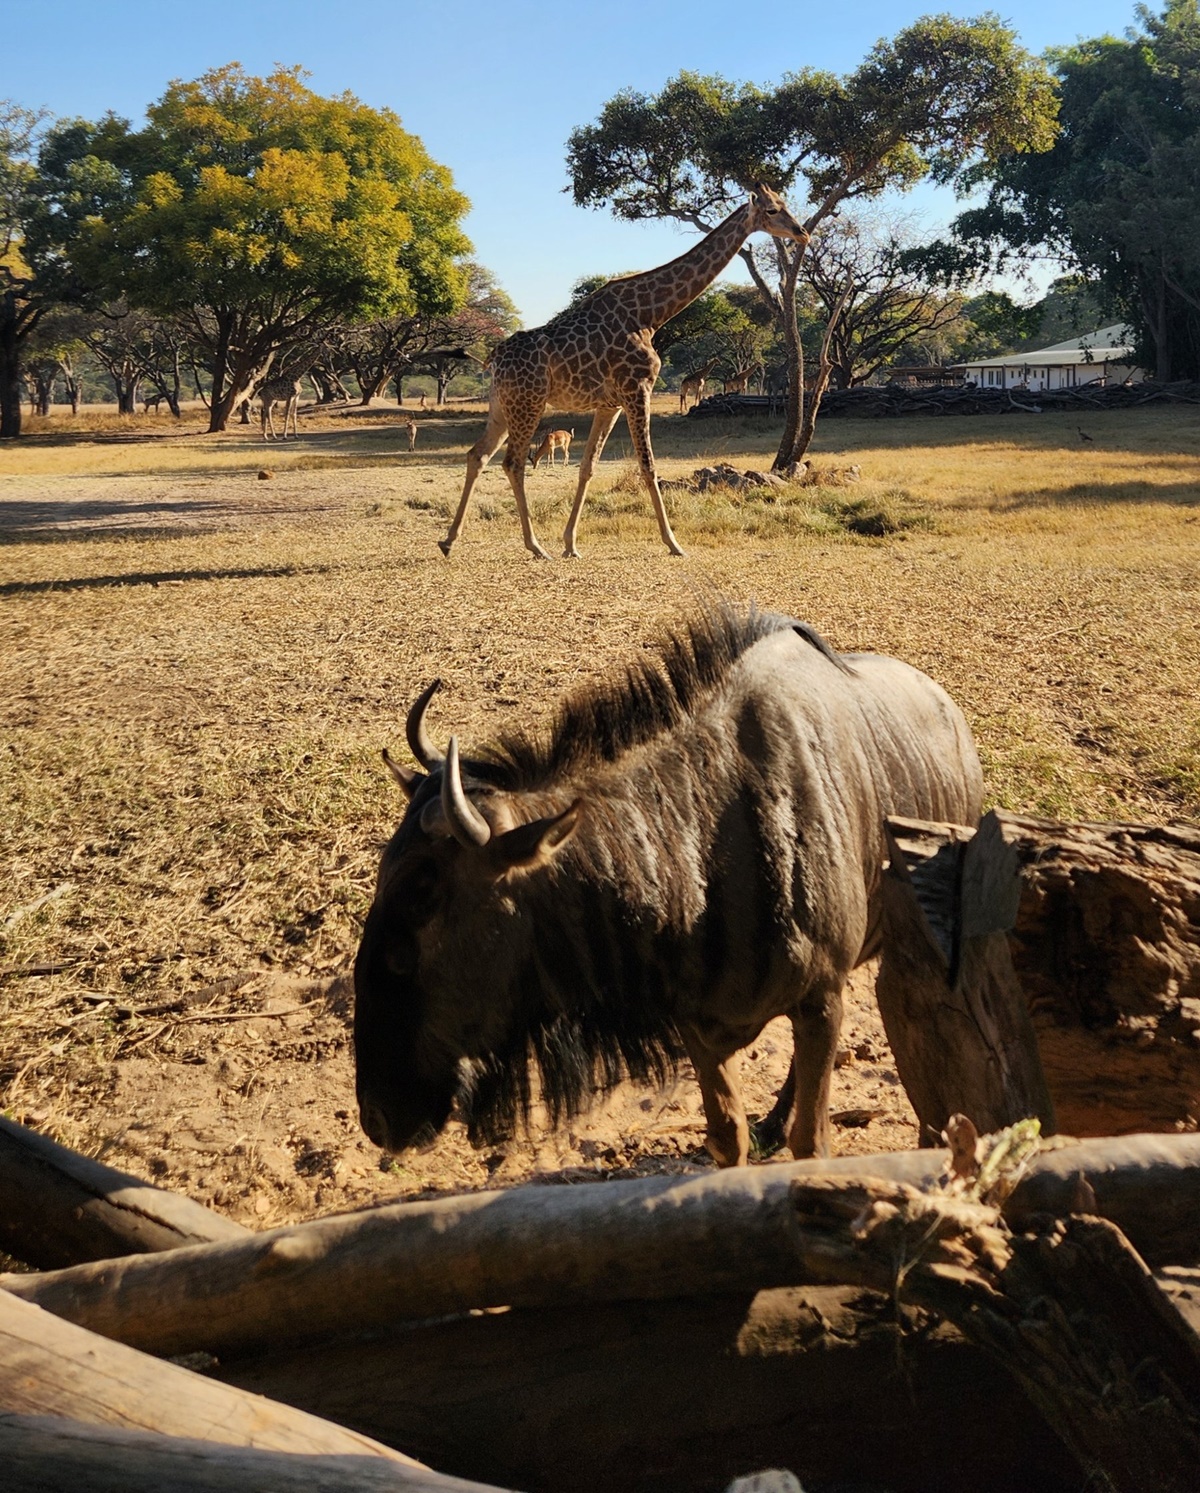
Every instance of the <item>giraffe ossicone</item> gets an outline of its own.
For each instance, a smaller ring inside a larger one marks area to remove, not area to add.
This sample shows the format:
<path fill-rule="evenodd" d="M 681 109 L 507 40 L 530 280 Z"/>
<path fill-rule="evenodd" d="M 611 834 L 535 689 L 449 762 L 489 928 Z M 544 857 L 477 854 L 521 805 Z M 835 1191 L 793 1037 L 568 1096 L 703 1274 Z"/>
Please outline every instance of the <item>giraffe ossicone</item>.
<path fill-rule="evenodd" d="M 447 557 L 461 530 L 473 488 L 483 468 L 508 435 L 503 467 L 513 492 L 526 548 L 537 558 L 549 559 L 532 530 L 524 486 L 525 466 L 532 438 L 548 405 L 564 410 L 595 411 L 580 469 L 574 503 L 563 535 L 564 557 L 577 559 L 576 530 L 596 461 L 619 415 L 623 412 L 664 543 L 672 555 L 683 554 L 670 525 L 657 479 L 650 439 L 650 398 L 662 363 L 652 344 L 652 335 L 711 285 L 751 234 L 761 231 L 805 245 L 810 235 L 771 188 L 756 183 L 748 199 L 688 252 L 655 269 L 610 281 L 539 328 L 517 332 L 497 347 L 489 361 L 494 382 L 485 432 L 468 453 L 465 482 L 456 515 L 439 547 Z"/>

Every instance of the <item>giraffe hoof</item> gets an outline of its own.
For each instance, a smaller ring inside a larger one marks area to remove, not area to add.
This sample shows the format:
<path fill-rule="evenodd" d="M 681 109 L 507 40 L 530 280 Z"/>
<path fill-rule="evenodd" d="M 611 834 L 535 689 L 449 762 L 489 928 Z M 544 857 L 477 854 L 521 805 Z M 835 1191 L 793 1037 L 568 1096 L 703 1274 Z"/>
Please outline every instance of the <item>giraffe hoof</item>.
<path fill-rule="evenodd" d="M 572 559 L 577 560 L 581 558 L 580 553 L 577 548 L 572 545 L 564 549 L 563 554 L 563 559 Z"/>
<path fill-rule="evenodd" d="M 452 541 L 445 539 L 437 541 L 437 545 L 439 549 L 446 558 L 450 557 L 452 545 Z"/>
<path fill-rule="evenodd" d="M 686 558 L 686 552 L 681 549 L 678 545 L 669 546 L 669 553 L 671 557 Z"/>

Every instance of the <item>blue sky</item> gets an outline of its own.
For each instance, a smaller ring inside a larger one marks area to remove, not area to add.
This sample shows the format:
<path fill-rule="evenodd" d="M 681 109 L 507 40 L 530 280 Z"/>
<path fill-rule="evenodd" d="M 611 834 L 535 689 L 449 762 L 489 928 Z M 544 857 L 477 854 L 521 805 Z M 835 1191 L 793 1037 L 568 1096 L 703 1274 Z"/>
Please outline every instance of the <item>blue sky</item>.
<path fill-rule="evenodd" d="M 684 251 L 691 237 L 668 224 L 618 224 L 606 213 L 576 209 L 565 193 L 564 141 L 574 127 L 593 121 L 606 100 L 624 86 L 652 92 L 684 68 L 765 84 L 804 65 L 849 72 L 875 41 L 931 11 L 974 16 L 990 6 L 953 0 L 856 0 L 855 4 L 761 3 L 746 7 L 724 0 L 609 0 L 603 5 L 541 0 L 369 5 L 291 0 L 270 5 L 222 0 L 116 6 L 67 0 L 46 5 L 0 0 L 0 96 L 62 115 L 98 116 L 109 109 L 137 121 L 170 82 L 236 59 L 255 74 L 298 62 L 311 73 L 310 86 L 325 94 L 350 90 L 370 105 L 392 107 L 435 157 L 449 167 L 474 206 L 466 225 L 479 259 L 495 273 L 532 326 L 560 309 L 579 275 L 646 268 Z M 1033 52 L 1105 32 L 1122 33 L 1133 21 L 1134 0 L 1014 0 L 993 5 Z M 931 231 L 955 210 L 950 195 L 921 189 L 904 204 Z"/>

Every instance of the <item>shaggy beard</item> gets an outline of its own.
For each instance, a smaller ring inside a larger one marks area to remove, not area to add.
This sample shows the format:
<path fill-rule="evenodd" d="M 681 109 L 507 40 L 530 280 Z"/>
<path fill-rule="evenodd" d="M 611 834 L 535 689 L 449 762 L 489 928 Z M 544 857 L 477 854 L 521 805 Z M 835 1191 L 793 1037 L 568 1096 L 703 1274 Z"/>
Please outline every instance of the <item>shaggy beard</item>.
<path fill-rule="evenodd" d="M 478 1059 L 460 1061 L 456 1106 L 473 1146 L 495 1145 L 511 1139 L 519 1126 L 528 1129 L 531 1109 L 538 1099 L 546 1108 L 553 1128 L 582 1113 L 626 1079 L 659 1088 L 674 1079 L 686 1054 L 674 1024 L 651 1018 L 638 1029 L 603 1030 L 584 1012 L 565 1012 L 516 1035 L 504 1046 Z"/>

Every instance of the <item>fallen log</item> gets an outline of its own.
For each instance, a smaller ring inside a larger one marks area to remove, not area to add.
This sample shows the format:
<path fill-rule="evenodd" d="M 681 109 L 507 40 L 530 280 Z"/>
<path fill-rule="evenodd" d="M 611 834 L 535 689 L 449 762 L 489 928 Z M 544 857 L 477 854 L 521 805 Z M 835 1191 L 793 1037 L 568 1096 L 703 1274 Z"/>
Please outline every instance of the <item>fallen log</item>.
<path fill-rule="evenodd" d="M 249 1237 L 250 1231 L 184 1196 L 160 1189 L 77 1153 L 0 1116 L 0 1250 L 38 1269 L 52 1268 L 133 1253 L 161 1251 L 192 1244 Z"/>
<path fill-rule="evenodd" d="M 1020 866 L 1020 882 L 1007 925 L 1013 965 L 1029 1010 L 1058 1124 L 1069 1133 L 1082 1136 L 1195 1129 L 1200 1121 L 1200 827 L 1126 824 L 1066 824 L 994 810 L 980 825 L 980 858 L 1002 880 L 1012 857 Z M 956 862 L 947 850 L 970 833 L 954 827 L 898 819 L 887 822 L 906 871 L 920 883 L 922 906 L 928 909 L 954 902 Z M 955 947 L 964 930 L 948 929 L 944 940 Z M 891 987 L 884 987 L 884 1000 L 895 1000 Z M 892 958 L 909 957 L 903 946 Z M 904 1032 L 894 1038 L 904 1049 Z"/>
<path fill-rule="evenodd" d="M 407 1487 L 436 1493 L 460 1488 L 414 1460 L 359 1433 L 141 1353 L 95 1335 L 0 1290 L 0 1410 L 9 1416 L 47 1418 L 90 1426 L 106 1426 L 235 1447 L 250 1447 L 304 1457 L 327 1456 L 382 1460 L 397 1474 L 408 1477 Z M 4 1487 L 13 1488 L 11 1468 L 5 1463 Z M 76 1485 L 92 1489 L 95 1483 L 82 1477 Z M 177 1485 L 168 1478 L 158 1487 Z"/>
<path fill-rule="evenodd" d="M 981 1131 L 994 1132 L 1032 1115 L 1040 1120 L 1044 1135 L 1054 1131 L 1054 1113 L 1027 1004 L 1014 969 L 1005 932 L 1014 921 L 1022 887 L 1017 855 L 1001 841 L 995 816 L 988 816 L 977 832 L 942 825 L 928 853 L 907 857 L 890 824 L 884 826 L 890 860 L 882 881 L 882 940 L 875 994 L 900 1078 L 920 1124 L 922 1144 L 937 1145 L 951 1114 L 968 1114 Z M 893 821 L 905 828 L 909 849 L 918 830 L 911 821 Z"/>
<path fill-rule="evenodd" d="M 679 1300 L 487 1313 L 265 1352 L 218 1365 L 212 1372 L 226 1381 L 354 1425 L 450 1474 L 550 1493 L 662 1493 L 663 1488 L 722 1493 L 731 1477 L 767 1464 L 793 1469 L 804 1487 L 920 1488 L 923 1493 L 1058 1493 L 1084 1484 L 1078 1466 L 999 1366 L 952 1327 L 915 1308 L 896 1308 L 893 1298 L 855 1288 L 818 1287 Z"/>
<path fill-rule="evenodd" d="M 0 1415 L 0 1452 L 6 1493 L 63 1493 L 63 1489 L 78 1488 L 90 1493 L 271 1493 L 412 1493 L 435 1488 L 444 1493 L 483 1493 L 480 1484 L 446 1476 L 433 1483 L 427 1477 L 416 1479 L 411 1469 L 380 1458 L 359 1455 L 301 1454 L 233 1447 L 205 1440 L 171 1437 L 43 1417 Z"/>
<path fill-rule="evenodd" d="M 564 1188 L 528 1187 L 392 1206 L 269 1231 L 247 1239 L 87 1264 L 41 1275 L 0 1276 L 7 1290 L 106 1336 L 164 1355 L 201 1349 L 220 1355 L 480 1308 L 680 1297 L 726 1291 L 744 1292 L 823 1279 L 796 1250 L 789 1191 L 798 1179 L 824 1174 L 882 1175 L 929 1186 L 943 1168 L 945 1155 L 931 1151 L 771 1166 Z M 1200 1136 L 1147 1136 L 1082 1143 L 1033 1158 L 1031 1177 L 1046 1173 L 1037 1206 L 1063 1201 L 1068 1212 L 1074 1177 L 1082 1170 L 1095 1190 L 1097 1212 L 1112 1215 L 1152 1262 L 1189 1264 L 1200 1244 L 1194 1222 L 1200 1215 Z M 1008 1206 L 1022 1207 L 1022 1183 Z"/>

